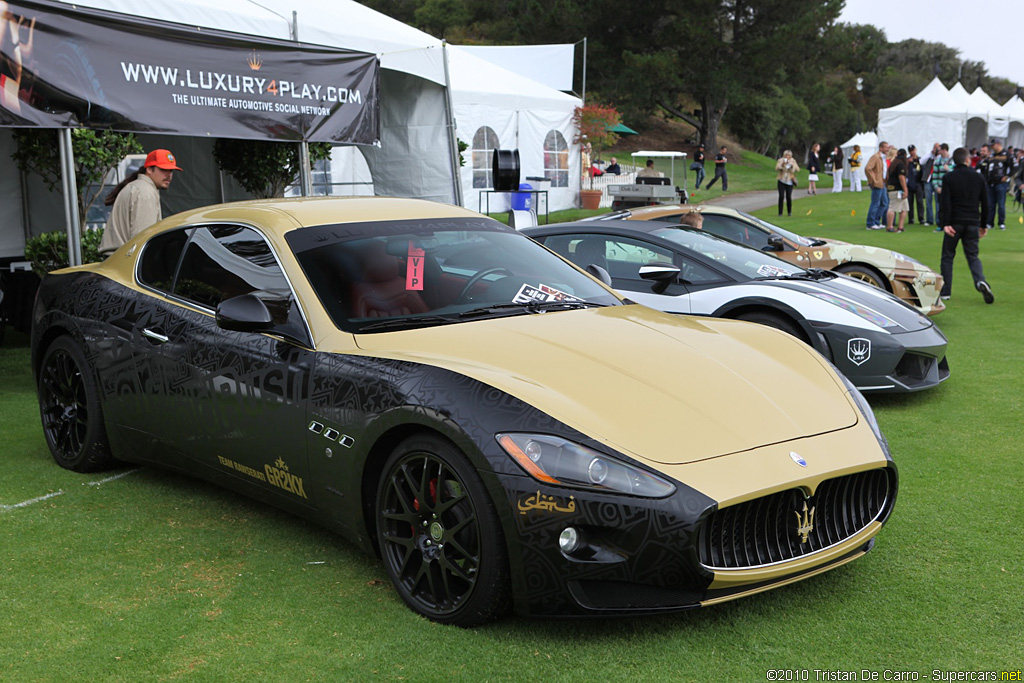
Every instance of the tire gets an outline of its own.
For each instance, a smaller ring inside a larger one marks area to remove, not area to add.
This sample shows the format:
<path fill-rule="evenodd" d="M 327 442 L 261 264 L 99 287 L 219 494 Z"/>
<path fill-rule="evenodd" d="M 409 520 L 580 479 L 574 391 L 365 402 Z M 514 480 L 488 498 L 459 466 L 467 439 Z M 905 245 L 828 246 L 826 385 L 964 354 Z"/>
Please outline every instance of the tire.
<path fill-rule="evenodd" d="M 742 313 L 736 316 L 736 319 L 760 324 L 775 328 L 791 335 L 802 341 L 807 342 L 804 334 L 797 324 L 790 319 L 779 314 L 766 311 L 751 311 Z"/>
<path fill-rule="evenodd" d="M 386 570 L 400 596 L 411 609 L 433 621 L 465 627 L 475 626 L 497 617 L 507 609 L 509 588 L 508 558 L 498 517 L 482 482 L 467 458 L 452 444 L 436 436 L 424 434 L 410 437 L 400 444 L 387 460 L 378 488 L 376 503 L 377 539 Z"/>
<path fill-rule="evenodd" d="M 99 395 L 94 377 L 79 346 L 68 337 L 60 337 L 49 346 L 42 362 L 37 389 L 44 435 L 54 459 L 61 467 L 78 472 L 93 472 L 113 467 L 117 461 L 111 456 L 103 421 Z"/>
<path fill-rule="evenodd" d="M 834 271 L 844 274 L 886 291 L 890 291 L 884 278 L 879 275 L 874 269 L 866 266 L 851 264 L 837 266 Z"/>

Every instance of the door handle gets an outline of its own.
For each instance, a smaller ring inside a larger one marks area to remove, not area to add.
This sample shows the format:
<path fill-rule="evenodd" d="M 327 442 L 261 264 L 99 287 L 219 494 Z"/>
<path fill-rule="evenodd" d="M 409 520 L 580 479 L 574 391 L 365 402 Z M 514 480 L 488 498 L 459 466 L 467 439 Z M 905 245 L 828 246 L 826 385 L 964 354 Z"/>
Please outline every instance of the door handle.
<path fill-rule="evenodd" d="M 169 337 L 163 334 L 145 327 L 141 333 L 150 341 L 156 343 L 165 343 L 169 341 Z"/>

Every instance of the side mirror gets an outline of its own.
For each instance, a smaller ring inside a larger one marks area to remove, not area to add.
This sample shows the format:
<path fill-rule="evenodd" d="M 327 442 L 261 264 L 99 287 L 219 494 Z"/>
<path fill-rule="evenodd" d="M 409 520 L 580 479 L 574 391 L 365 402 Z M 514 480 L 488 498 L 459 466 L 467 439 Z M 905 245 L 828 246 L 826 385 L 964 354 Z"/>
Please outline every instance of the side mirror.
<path fill-rule="evenodd" d="M 761 250 L 766 251 L 783 251 L 785 248 L 785 243 L 782 236 L 773 233 L 768 236 L 768 244 Z"/>
<path fill-rule="evenodd" d="M 640 267 L 638 273 L 642 279 L 646 280 L 655 281 L 651 291 L 657 294 L 661 294 L 667 289 L 668 285 L 676 281 L 679 277 L 681 271 L 679 267 L 669 264 L 648 264 Z"/>
<path fill-rule="evenodd" d="M 226 330 L 246 332 L 255 332 L 267 330 L 273 326 L 272 316 L 263 301 L 252 293 L 234 297 L 223 301 L 216 308 L 216 321 L 219 327 Z"/>
<path fill-rule="evenodd" d="M 610 287 L 612 286 L 612 279 L 608 271 L 604 267 L 594 264 L 589 264 L 585 269 L 587 273 L 588 273 L 606 285 Z"/>

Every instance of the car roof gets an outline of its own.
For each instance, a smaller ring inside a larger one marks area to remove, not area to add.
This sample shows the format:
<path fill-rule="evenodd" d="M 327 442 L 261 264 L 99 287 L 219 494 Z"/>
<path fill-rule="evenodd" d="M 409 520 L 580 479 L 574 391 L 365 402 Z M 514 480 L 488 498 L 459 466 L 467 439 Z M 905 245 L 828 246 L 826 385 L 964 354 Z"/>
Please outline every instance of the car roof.
<path fill-rule="evenodd" d="M 158 224 L 163 227 L 192 224 L 205 221 L 241 220 L 254 222 L 265 228 L 284 232 L 301 227 L 359 222 L 388 221 L 412 219 L 481 218 L 480 214 L 464 208 L 425 200 L 388 197 L 307 197 L 295 198 L 252 200 L 213 205 L 179 213 Z"/>

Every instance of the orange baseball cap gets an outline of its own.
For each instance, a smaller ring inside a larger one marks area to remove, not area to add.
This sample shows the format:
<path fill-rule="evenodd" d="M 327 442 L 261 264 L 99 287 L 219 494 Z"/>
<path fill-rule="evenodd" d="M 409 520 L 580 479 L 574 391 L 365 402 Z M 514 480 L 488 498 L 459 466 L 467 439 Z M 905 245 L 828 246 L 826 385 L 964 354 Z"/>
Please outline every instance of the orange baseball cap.
<path fill-rule="evenodd" d="M 176 160 L 173 154 L 169 151 L 165 149 L 157 149 L 152 151 L 147 155 L 144 166 L 146 167 L 153 166 L 166 170 L 173 170 L 182 171 L 182 169 L 176 165 Z"/>

